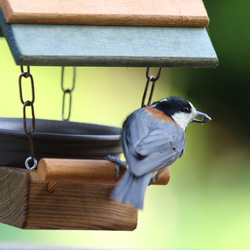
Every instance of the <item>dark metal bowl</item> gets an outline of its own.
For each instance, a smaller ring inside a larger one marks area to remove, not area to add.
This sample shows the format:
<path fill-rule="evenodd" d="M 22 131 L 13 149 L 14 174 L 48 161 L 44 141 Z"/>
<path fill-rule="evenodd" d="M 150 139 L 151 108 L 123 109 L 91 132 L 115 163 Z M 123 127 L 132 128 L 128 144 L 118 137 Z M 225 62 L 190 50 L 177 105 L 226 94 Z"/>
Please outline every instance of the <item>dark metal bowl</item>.
<path fill-rule="evenodd" d="M 108 155 L 119 157 L 122 152 L 121 136 L 121 128 L 94 124 L 47 120 L 36 119 L 36 127 L 33 136 L 35 158 L 38 160 L 45 157 L 49 158 L 94 159 L 102 159 Z M 0 165 L 5 166 L 24 167 L 24 162 L 28 156 L 28 137 L 25 133 L 23 127 L 23 119 L 19 118 L 0 118 Z M 27 119 L 28 127 L 31 127 L 31 120 Z"/>

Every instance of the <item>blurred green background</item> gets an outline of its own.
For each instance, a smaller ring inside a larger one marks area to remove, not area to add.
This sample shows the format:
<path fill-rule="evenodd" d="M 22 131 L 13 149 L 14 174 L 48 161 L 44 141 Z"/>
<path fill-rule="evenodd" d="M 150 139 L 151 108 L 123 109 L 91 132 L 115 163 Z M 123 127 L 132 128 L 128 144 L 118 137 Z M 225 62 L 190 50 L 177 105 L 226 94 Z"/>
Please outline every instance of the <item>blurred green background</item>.
<path fill-rule="evenodd" d="M 144 210 L 139 213 L 138 228 L 132 232 L 21 230 L 0 223 L 0 242 L 23 242 L 98 248 L 148 248 L 183 249 L 250 249 L 250 153 L 249 129 L 250 125 L 249 96 L 250 84 L 250 48 L 249 18 L 250 2 L 241 0 L 222 0 L 220 1 L 204 1 L 210 18 L 209 33 L 220 62 L 217 69 L 189 69 L 165 68 L 155 90 L 154 101 L 170 95 L 178 95 L 188 99 L 200 110 L 209 114 L 214 119 L 205 125 L 191 124 L 187 130 L 187 147 L 184 156 L 172 166 L 170 183 L 166 186 L 150 186 L 147 191 Z M 105 68 L 83 67 L 78 69 L 76 86 L 73 96 L 73 107 L 71 121 L 88 122 L 120 126 L 127 115 L 139 107 L 146 80 L 144 68 Z M 61 120 L 62 93 L 60 83 L 60 67 L 32 67 L 31 69 L 35 82 L 36 99 L 35 112 L 37 118 Z M 5 39 L 0 38 L 0 117 L 22 117 L 22 106 L 19 99 L 18 86 L 19 67 L 14 62 Z"/>

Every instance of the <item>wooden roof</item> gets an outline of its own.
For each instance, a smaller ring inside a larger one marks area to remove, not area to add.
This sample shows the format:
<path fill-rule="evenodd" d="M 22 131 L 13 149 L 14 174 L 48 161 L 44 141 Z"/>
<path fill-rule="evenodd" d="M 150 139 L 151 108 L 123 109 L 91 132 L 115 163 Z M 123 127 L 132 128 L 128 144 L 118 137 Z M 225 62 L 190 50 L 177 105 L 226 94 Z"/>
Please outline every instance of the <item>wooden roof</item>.
<path fill-rule="evenodd" d="M 151 66 L 174 67 L 217 67 L 218 59 L 206 30 L 209 20 L 202 0 L 128 0 L 124 1 L 108 0 L 90 0 L 86 1 L 76 0 L 0 0 L 0 26 L 7 41 L 17 64 L 30 65 L 91 66 L 116 66 L 139 67 Z"/>

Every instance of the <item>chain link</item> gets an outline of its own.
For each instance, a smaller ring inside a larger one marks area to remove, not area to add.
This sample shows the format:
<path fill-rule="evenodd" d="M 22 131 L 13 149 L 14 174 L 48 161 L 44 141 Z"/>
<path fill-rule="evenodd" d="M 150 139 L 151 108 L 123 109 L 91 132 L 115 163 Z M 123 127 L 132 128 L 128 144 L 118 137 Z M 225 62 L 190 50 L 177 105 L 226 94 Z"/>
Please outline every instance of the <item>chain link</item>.
<path fill-rule="evenodd" d="M 149 74 L 150 68 L 151 67 L 147 67 L 146 74 L 147 81 L 146 84 L 144 92 L 142 99 L 141 107 L 144 107 L 150 105 L 152 98 L 153 94 L 156 81 L 159 80 L 161 73 L 162 68 L 160 67 L 158 71 L 158 74 L 155 76 Z M 149 84 L 151 81 L 152 83 L 150 94 L 149 96 L 147 105 L 145 104 L 145 100 L 147 95 Z"/>
<path fill-rule="evenodd" d="M 27 71 L 24 71 L 24 67 L 22 65 L 21 68 L 21 73 L 19 77 L 19 90 L 21 103 L 23 104 L 23 124 L 25 133 L 28 135 L 29 144 L 29 148 L 28 152 L 30 156 L 25 160 L 25 166 L 28 170 L 32 170 L 36 168 L 37 166 L 37 161 L 34 156 L 33 135 L 33 134 L 35 130 L 35 120 L 34 105 L 35 99 L 34 82 L 33 77 L 30 72 L 30 68 L 31 67 L 27 66 Z M 24 101 L 23 94 L 23 86 L 22 79 L 24 78 L 30 78 L 31 95 L 31 100 Z M 28 126 L 26 110 L 29 106 L 31 110 L 31 127 L 29 130 Z"/>
<path fill-rule="evenodd" d="M 64 85 L 65 84 L 64 79 L 64 66 L 62 67 L 61 76 L 61 86 L 63 93 L 62 110 L 62 120 L 65 121 L 69 121 L 71 115 L 72 101 L 72 93 L 75 87 L 76 75 L 76 67 L 73 67 L 74 71 L 73 72 L 72 87 L 70 88 L 65 88 Z M 69 115 L 65 116 L 65 110 L 66 96 L 69 95 L 68 110 L 68 114 Z M 68 118 L 65 118 L 66 117 Z"/>

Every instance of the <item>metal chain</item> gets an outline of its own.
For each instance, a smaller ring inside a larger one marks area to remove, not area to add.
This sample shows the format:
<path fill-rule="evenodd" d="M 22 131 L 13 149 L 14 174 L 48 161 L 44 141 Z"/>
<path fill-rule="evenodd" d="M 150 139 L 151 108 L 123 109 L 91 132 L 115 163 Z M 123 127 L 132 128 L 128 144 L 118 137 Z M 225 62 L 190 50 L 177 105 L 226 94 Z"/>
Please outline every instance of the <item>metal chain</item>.
<path fill-rule="evenodd" d="M 151 67 L 147 67 L 146 74 L 146 75 L 147 80 L 144 92 L 142 99 L 141 107 L 144 107 L 150 105 L 152 98 L 153 94 L 156 81 L 160 78 L 162 68 L 161 67 L 159 68 L 157 76 L 154 76 L 149 74 L 150 68 Z M 145 100 L 147 95 L 149 84 L 151 81 L 152 83 L 150 94 L 149 96 L 147 105 L 145 104 Z"/>
<path fill-rule="evenodd" d="M 27 71 L 24 71 L 24 69 L 22 65 L 21 67 L 21 73 L 19 77 L 19 90 L 21 103 L 23 104 L 23 124 L 25 133 L 28 135 L 29 143 L 29 151 L 28 149 L 29 156 L 25 161 L 25 166 L 28 170 L 32 170 L 36 168 L 37 166 L 37 161 L 35 157 L 34 156 L 33 135 L 33 134 L 35 130 L 35 122 L 34 105 L 35 99 L 34 82 L 33 77 L 30 72 L 30 68 L 31 67 L 27 66 Z M 30 78 L 31 96 L 31 100 L 24 101 L 22 87 L 23 89 L 22 83 L 22 79 L 25 78 Z M 26 110 L 29 106 L 31 110 L 31 121 L 32 121 L 30 130 L 29 127 L 28 129 Z"/>
<path fill-rule="evenodd" d="M 65 121 L 69 121 L 71 113 L 72 103 L 72 93 L 75 87 L 76 75 L 76 67 L 73 67 L 74 71 L 73 74 L 72 87 L 70 88 L 65 88 L 64 85 L 64 66 L 62 67 L 61 76 L 61 87 L 63 91 L 62 111 L 62 120 Z M 65 118 L 65 111 L 66 95 L 69 95 L 69 99 L 68 108 L 69 106 L 67 118 Z"/>

